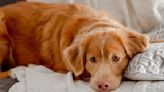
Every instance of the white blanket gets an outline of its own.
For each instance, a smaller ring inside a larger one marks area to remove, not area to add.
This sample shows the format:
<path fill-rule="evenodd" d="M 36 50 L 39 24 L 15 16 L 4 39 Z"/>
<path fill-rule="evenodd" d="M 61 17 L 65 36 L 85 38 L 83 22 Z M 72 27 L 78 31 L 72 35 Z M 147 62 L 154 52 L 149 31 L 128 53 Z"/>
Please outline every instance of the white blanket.
<path fill-rule="evenodd" d="M 64 74 L 56 73 L 42 66 L 34 66 L 29 65 L 28 67 L 23 67 L 23 66 L 13 69 L 12 72 L 13 78 L 17 78 L 18 82 L 11 87 L 9 91 L 10 92 L 96 92 L 92 90 L 89 85 L 89 82 L 85 82 L 80 80 L 76 81 L 73 80 L 72 75 L 70 72 L 66 74 Z M 111 92 L 164 92 L 164 81 L 155 82 L 147 81 L 143 81 L 135 82 L 125 81 L 127 82 L 122 82 L 121 86 L 119 88 Z"/>

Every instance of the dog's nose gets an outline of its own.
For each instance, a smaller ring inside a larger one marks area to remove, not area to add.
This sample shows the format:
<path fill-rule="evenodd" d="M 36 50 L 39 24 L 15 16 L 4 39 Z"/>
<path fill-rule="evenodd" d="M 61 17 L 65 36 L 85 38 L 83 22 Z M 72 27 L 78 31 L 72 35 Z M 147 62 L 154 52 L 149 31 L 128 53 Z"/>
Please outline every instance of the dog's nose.
<path fill-rule="evenodd" d="M 99 91 L 104 92 L 109 90 L 109 81 L 100 81 L 102 82 L 98 82 L 97 84 Z"/>

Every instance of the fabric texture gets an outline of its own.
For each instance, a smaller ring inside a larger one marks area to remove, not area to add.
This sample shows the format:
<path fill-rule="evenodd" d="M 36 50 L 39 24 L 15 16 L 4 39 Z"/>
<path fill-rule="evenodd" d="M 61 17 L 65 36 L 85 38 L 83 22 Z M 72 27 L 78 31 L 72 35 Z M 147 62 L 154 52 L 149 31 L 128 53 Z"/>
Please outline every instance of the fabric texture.
<path fill-rule="evenodd" d="M 125 75 L 124 76 L 129 79 L 134 80 L 164 80 L 164 61 L 163 63 L 164 57 L 164 43 L 153 43 L 155 44 L 150 44 L 149 48 L 146 51 L 136 55 L 137 56 L 134 56 L 132 60 L 130 62 L 125 72 Z"/>
<path fill-rule="evenodd" d="M 70 72 L 66 74 L 64 74 L 56 73 L 48 69 L 43 66 L 31 66 L 31 65 L 28 67 L 24 67 L 20 66 L 14 69 L 13 68 L 12 75 L 13 73 L 13 78 L 16 78 L 20 81 L 18 82 L 10 88 L 9 92 L 96 92 L 90 88 L 89 83 L 90 82 L 80 81 L 81 80 L 74 81 Z M 126 81 L 122 82 L 121 86 L 112 92 L 163 92 L 164 90 L 164 81 L 158 81 L 154 82 L 148 81 Z"/>
<path fill-rule="evenodd" d="M 148 35 L 150 39 L 150 41 L 163 40 L 164 40 L 164 23 L 162 23 L 157 27 L 152 30 L 152 31 L 148 33 Z"/>
<path fill-rule="evenodd" d="M 90 88 L 89 83 L 90 82 L 79 81 L 81 80 L 75 81 L 74 81 L 71 73 L 70 72 L 66 74 L 56 73 L 48 69 L 43 66 L 37 66 L 29 65 L 28 67 L 20 66 L 16 68 L 15 67 L 12 71 L 13 78 L 15 78 L 20 82 L 18 82 L 10 88 L 9 92 L 95 92 Z"/>
<path fill-rule="evenodd" d="M 15 83 L 17 82 L 15 79 L 7 78 L 6 79 L 0 80 L 0 92 L 8 92 L 9 88 Z"/>

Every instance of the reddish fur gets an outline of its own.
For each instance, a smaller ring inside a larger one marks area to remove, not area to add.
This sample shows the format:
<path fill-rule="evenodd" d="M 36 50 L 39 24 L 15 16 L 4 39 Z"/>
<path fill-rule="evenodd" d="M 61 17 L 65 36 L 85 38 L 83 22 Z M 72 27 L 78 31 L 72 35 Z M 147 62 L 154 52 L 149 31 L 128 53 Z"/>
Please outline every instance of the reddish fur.
<path fill-rule="evenodd" d="M 83 16 L 79 16 L 79 14 L 83 14 L 85 12 L 81 12 L 80 7 L 79 7 L 75 5 L 70 5 L 60 4 L 62 5 L 54 4 L 48 4 L 50 5 L 43 4 L 17 3 L 19 4 L 11 5 L 1 8 L 7 18 L 7 22 L 6 23 L 9 34 L 11 36 L 13 44 L 12 43 L 13 51 L 13 56 L 15 60 L 16 65 L 26 65 L 30 63 L 37 64 L 42 64 L 53 69 L 53 70 L 68 71 L 66 68 L 65 64 L 63 62 L 59 62 L 57 61 L 62 61 L 61 53 L 60 50 L 69 45 L 73 39 L 75 34 L 77 33 L 78 27 L 76 26 L 82 26 L 87 21 L 88 17 Z M 62 28 L 60 27 L 64 27 L 67 31 Z M 62 35 L 62 38 L 60 38 L 60 35 Z M 56 66 L 55 62 L 58 62 Z M 56 41 L 52 42 L 50 42 L 54 40 Z M 71 19 L 71 23 L 70 25 L 70 21 Z M 76 13 L 78 14 L 73 14 Z M 58 41 L 61 40 L 60 42 Z"/>

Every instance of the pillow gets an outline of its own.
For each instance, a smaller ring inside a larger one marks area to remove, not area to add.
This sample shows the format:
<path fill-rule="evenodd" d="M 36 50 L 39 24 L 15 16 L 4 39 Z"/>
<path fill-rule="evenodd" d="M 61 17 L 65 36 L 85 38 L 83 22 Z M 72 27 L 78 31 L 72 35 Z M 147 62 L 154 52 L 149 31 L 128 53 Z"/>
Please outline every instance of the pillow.
<path fill-rule="evenodd" d="M 132 60 L 128 63 L 130 64 L 128 65 L 124 75 L 127 78 L 133 80 L 164 80 L 164 43 L 152 43 L 154 44 L 150 44 L 149 48 L 144 52 L 138 54 L 134 56 Z"/>
<path fill-rule="evenodd" d="M 157 27 L 154 29 L 149 33 L 148 34 L 150 38 L 150 41 L 160 40 L 164 40 L 164 23 L 161 24 Z"/>

